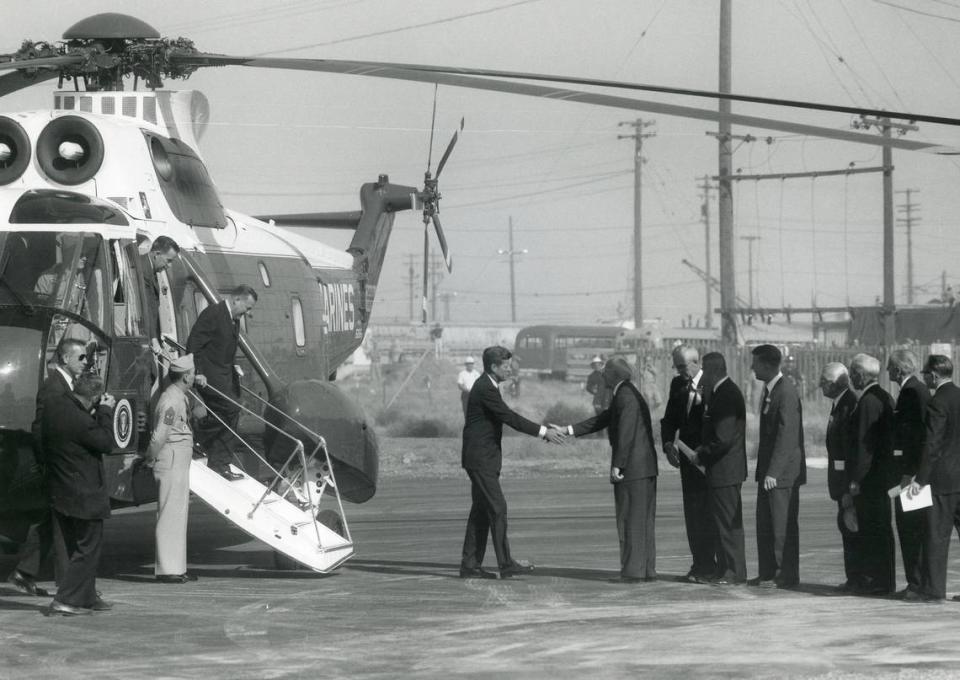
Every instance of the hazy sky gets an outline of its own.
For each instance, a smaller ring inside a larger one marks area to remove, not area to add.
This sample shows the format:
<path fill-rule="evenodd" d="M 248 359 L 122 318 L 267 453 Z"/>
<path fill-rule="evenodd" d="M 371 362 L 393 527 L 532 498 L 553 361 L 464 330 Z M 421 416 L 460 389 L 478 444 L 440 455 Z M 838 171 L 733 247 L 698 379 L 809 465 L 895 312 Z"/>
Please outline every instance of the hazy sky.
<path fill-rule="evenodd" d="M 97 12 L 120 11 L 143 19 L 168 36 L 184 35 L 207 52 L 414 62 L 531 71 L 711 90 L 717 87 L 718 0 L 493 0 L 449 2 L 376 0 L 187 2 L 4 0 L 0 51 L 14 51 L 23 39 L 56 41 L 73 22 Z M 443 280 L 440 290 L 453 294 L 449 312 L 453 321 L 502 321 L 510 318 L 508 264 L 496 251 L 507 246 L 508 221 L 513 218 L 515 248 L 528 250 L 515 267 L 519 321 L 592 321 L 632 309 L 633 141 L 616 138 L 634 112 L 443 87 L 439 88 L 434 164 L 462 115 L 467 129 L 441 179 L 441 215 L 454 257 L 454 273 Z M 359 185 L 387 172 L 395 183 L 420 185 L 426 164 L 434 86 L 357 77 L 230 68 L 200 71 L 185 84 L 209 97 L 213 118 L 201 148 L 228 206 L 250 213 L 356 209 Z M 733 88 L 734 92 L 953 116 L 960 107 L 960 0 L 733 0 Z M 738 294 L 748 297 L 747 243 L 739 237 L 759 236 L 753 247 L 757 304 L 867 304 L 881 294 L 881 176 L 857 176 L 739 183 L 734 187 Z M 674 321 L 704 312 L 704 285 L 680 260 L 705 264 L 699 176 L 717 173 L 716 144 L 706 123 L 663 116 L 656 117 L 656 136 L 645 141 L 643 178 L 644 316 Z M 960 232 L 956 231 L 960 159 L 896 150 L 895 190 L 918 189 L 913 245 L 918 302 L 938 294 L 943 269 L 952 284 L 959 278 Z M 734 167 L 746 174 L 783 173 L 880 165 L 881 148 L 735 127 L 734 134 L 753 134 L 761 139 L 735 147 Z M 423 250 L 420 216 L 407 212 L 398 217 L 378 296 L 373 321 L 408 316 L 407 260 Z M 851 116 L 735 104 L 734 111 L 849 130 Z M 49 107 L 51 86 L 41 85 L 4 99 L 2 111 Z M 925 124 L 909 137 L 960 146 L 960 129 Z M 906 230 L 897 228 L 897 302 L 906 302 Z M 715 108 L 713 100 L 642 95 L 676 104 Z M 324 232 L 320 239 L 342 247 L 349 235 Z M 717 270 L 715 191 L 712 196 L 714 274 Z"/>

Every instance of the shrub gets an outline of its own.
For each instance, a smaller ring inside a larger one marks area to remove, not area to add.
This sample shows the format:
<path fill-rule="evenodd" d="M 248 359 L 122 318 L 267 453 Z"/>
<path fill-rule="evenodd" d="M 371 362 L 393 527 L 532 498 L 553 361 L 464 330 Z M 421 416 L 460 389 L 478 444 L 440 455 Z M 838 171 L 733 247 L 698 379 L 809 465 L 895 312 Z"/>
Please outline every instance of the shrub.
<path fill-rule="evenodd" d="M 582 404 L 576 404 L 563 401 L 558 401 L 551 406 L 547 411 L 544 417 L 545 422 L 560 425 L 566 425 L 573 424 L 590 417 L 594 415 L 591 408 Z"/>
<path fill-rule="evenodd" d="M 459 427 L 440 419 L 434 418 L 420 418 L 416 419 L 404 419 L 390 427 L 392 436 L 401 437 L 431 438 L 444 437 L 457 437 L 460 433 Z"/>

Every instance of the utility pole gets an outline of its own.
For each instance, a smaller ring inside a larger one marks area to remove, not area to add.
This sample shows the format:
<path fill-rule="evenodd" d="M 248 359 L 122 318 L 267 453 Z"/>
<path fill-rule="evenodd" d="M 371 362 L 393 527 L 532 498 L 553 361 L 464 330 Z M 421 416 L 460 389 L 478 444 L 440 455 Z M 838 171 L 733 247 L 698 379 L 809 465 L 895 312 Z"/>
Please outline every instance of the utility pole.
<path fill-rule="evenodd" d="M 515 277 L 515 260 L 518 255 L 522 255 L 527 253 L 528 249 L 515 250 L 514 246 L 513 229 L 513 221 L 512 216 L 509 219 L 509 230 L 508 234 L 509 244 L 509 249 L 498 249 L 497 253 L 501 255 L 508 255 L 509 259 L 510 281 L 511 320 L 514 324 L 516 321 L 516 300 Z"/>
<path fill-rule="evenodd" d="M 633 138 L 635 142 L 634 195 L 634 222 L 633 243 L 634 265 L 634 323 L 636 328 L 641 328 L 643 323 L 642 284 L 642 238 L 641 234 L 642 216 L 642 165 L 644 161 L 642 154 L 643 139 L 655 136 L 655 131 L 643 132 L 644 129 L 655 124 L 655 121 L 645 121 L 638 120 L 621 122 L 618 125 L 634 127 L 635 133 L 628 135 L 618 135 L 618 139 Z"/>
<path fill-rule="evenodd" d="M 444 292 L 439 295 L 444 304 L 444 321 L 449 322 L 451 317 L 450 310 L 450 304 L 451 300 L 457 297 L 457 293 L 454 290 L 449 292 Z"/>
<path fill-rule="evenodd" d="M 701 208 L 701 213 L 705 231 L 705 287 L 706 297 L 705 320 L 705 328 L 713 328 L 712 319 L 713 311 L 711 278 L 712 280 L 711 265 L 710 219 L 710 191 L 716 189 L 716 186 L 711 184 L 709 176 L 704 176 L 701 181 L 704 182 L 697 187 L 703 191 L 703 200 Z"/>
<path fill-rule="evenodd" d="M 892 350 L 896 340 L 895 325 L 894 259 L 894 220 L 892 171 L 893 173 L 892 148 L 889 144 L 884 144 L 882 152 L 883 180 L 883 295 L 884 343 L 887 354 Z M 917 126 L 912 124 L 892 123 L 888 117 L 878 118 L 863 117 L 860 122 L 854 121 L 854 127 L 879 127 L 885 140 L 890 140 L 892 131 L 895 127 L 900 135 L 909 130 L 917 130 Z"/>
<path fill-rule="evenodd" d="M 919 222 L 920 218 L 919 215 L 914 215 L 914 210 L 920 208 L 919 204 L 911 202 L 911 198 L 912 194 L 919 193 L 919 189 L 907 189 L 902 191 L 896 191 L 897 194 L 906 194 L 906 204 L 897 206 L 897 209 L 904 214 L 903 218 L 898 218 L 898 222 L 906 227 L 907 250 L 906 254 L 907 260 L 907 304 L 914 304 L 914 273 L 912 247 L 912 229 L 915 222 Z"/>
<path fill-rule="evenodd" d="M 732 312 L 736 297 L 732 182 L 730 178 L 732 170 L 731 125 L 728 117 L 731 112 L 731 101 L 722 98 L 719 102 L 720 121 L 718 127 L 718 139 L 719 145 L 718 162 L 719 188 L 718 192 L 719 254 L 721 293 L 721 339 L 724 346 L 737 345 L 736 315 Z M 730 93 L 732 85 L 731 37 L 732 33 L 732 13 L 731 0 L 720 0 L 720 20 L 718 86 L 719 93 Z"/>
<path fill-rule="evenodd" d="M 751 309 L 755 309 L 755 304 L 753 278 L 754 269 L 753 250 L 753 242 L 760 240 L 760 236 L 752 235 L 754 236 L 740 236 L 741 240 L 747 241 L 748 245 L 748 276 L 749 304 Z"/>
<path fill-rule="evenodd" d="M 409 298 L 409 317 L 411 321 L 414 319 L 414 306 L 416 285 L 418 280 L 416 272 L 417 255 L 408 253 L 405 257 L 407 262 L 407 274 L 404 283 L 408 284 Z"/>

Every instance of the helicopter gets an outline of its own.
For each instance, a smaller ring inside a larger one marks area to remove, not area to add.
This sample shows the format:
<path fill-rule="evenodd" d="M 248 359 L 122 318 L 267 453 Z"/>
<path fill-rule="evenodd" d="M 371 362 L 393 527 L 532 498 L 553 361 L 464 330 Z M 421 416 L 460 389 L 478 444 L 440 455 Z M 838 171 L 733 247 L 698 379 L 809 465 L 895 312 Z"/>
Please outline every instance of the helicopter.
<path fill-rule="evenodd" d="M 119 13 L 90 16 L 65 30 L 62 43 L 25 42 L 18 52 L 0 57 L 0 96 L 56 79 L 53 109 L 0 114 L 0 376 L 0 518 L 35 512 L 43 503 L 29 441 L 36 391 L 61 339 L 80 336 L 87 343 L 91 368 L 105 376 L 107 389 L 119 399 L 114 418 L 115 449 L 106 464 L 114 505 L 139 505 L 156 499 L 150 472 L 135 464 L 150 439 L 152 399 L 161 362 L 144 332 L 144 277 L 152 276 L 143 255 L 157 236 L 171 237 L 182 251 L 170 269 L 156 274 L 160 297 L 159 324 L 164 353 L 182 347 L 198 314 L 240 284 L 253 285 L 259 294 L 259 311 L 242 329 L 239 362 L 244 371 L 244 389 L 262 415 L 262 447 L 270 460 L 288 459 L 292 441 L 309 440 L 308 448 L 326 450 L 338 499 L 363 503 L 376 493 L 379 450 L 368 418 L 336 384 L 336 370 L 364 340 L 396 213 L 422 210 L 425 252 L 435 231 L 448 270 L 453 264 L 439 217 L 439 178 L 458 139 L 455 133 L 433 173 L 429 163 L 422 186 L 393 184 L 385 174 L 361 187 L 359 211 L 248 216 L 225 207 L 201 156 L 200 143 L 209 115 L 209 103 L 200 92 L 164 89 L 164 81 L 186 79 L 199 68 L 233 67 L 325 72 L 462 87 L 731 123 L 932 153 L 957 153 L 934 143 L 873 135 L 606 94 L 596 88 L 656 92 L 957 125 L 960 121 L 942 117 L 542 74 L 377 62 L 228 56 L 200 52 L 189 39 L 165 39 L 147 23 Z M 354 231 L 345 252 L 282 227 L 337 227 Z"/>

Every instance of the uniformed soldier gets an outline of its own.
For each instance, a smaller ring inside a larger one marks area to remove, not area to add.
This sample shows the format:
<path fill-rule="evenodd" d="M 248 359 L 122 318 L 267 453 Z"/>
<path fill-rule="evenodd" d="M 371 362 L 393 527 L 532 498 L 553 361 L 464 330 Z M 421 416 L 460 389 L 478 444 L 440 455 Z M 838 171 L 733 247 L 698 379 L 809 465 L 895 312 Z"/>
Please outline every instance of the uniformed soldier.
<path fill-rule="evenodd" d="M 182 583 L 198 580 L 195 575 L 187 573 L 186 550 L 189 492 L 189 475 L 193 446 L 193 435 L 190 424 L 191 410 L 188 393 L 196 380 L 203 381 L 196 374 L 192 353 L 171 361 L 169 375 L 171 383 L 165 390 L 157 403 L 154 420 L 156 424 L 147 453 L 147 462 L 153 465 L 154 476 L 159 485 L 156 533 L 156 557 L 155 576 L 158 581 L 166 583 Z M 202 418 L 206 410 L 201 406 L 197 406 L 204 411 L 193 415 Z"/>

